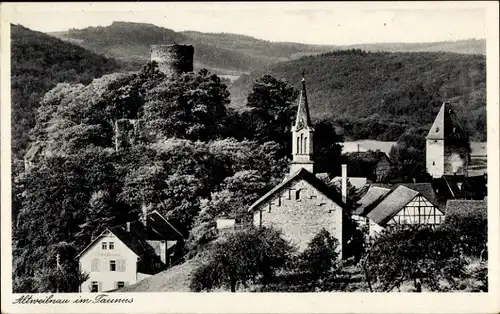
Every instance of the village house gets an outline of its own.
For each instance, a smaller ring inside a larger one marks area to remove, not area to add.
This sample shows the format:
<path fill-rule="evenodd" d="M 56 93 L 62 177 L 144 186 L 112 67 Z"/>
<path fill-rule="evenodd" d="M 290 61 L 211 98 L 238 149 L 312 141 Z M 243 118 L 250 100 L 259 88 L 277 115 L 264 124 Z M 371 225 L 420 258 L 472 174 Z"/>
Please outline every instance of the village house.
<path fill-rule="evenodd" d="M 81 252 L 77 256 L 81 271 L 88 274 L 89 278 L 81 285 L 80 292 L 94 292 L 109 291 L 121 288 L 151 276 L 179 262 L 182 256 L 185 235 L 180 232 L 166 219 L 158 211 L 153 211 L 140 221 L 129 222 L 125 224 L 106 229 L 97 237 Z"/>
<path fill-rule="evenodd" d="M 369 180 L 375 182 L 381 182 L 386 180 L 390 174 L 391 166 L 390 160 L 386 153 L 379 151 L 366 151 L 364 152 L 352 152 L 344 154 L 346 162 L 349 166 L 348 173 L 348 177 L 365 177 Z"/>
<path fill-rule="evenodd" d="M 403 183 L 394 185 L 374 185 L 369 188 L 367 192 L 357 203 L 358 207 L 353 211 L 353 218 L 362 226 L 367 228 L 370 237 L 374 237 L 383 230 L 397 226 L 412 225 L 425 225 L 434 226 L 444 222 L 444 212 L 440 208 L 434 191 L 430 183 Z"/>
<path fill-rule="evenodd" d="M 257 227 L 271 226 L 282 230 L 284 237 L 297 245 L 299 250 L 304 250 L 312 238 L 323 228 L 339 241 L 339 252 L 342 253 L 343 221 L 346 216 L 345 199 L 325 182 L 314 174 L 314 163 L 312 159 L 313 147 L 313 134 L 314 130 L 309 113 L 305 79 L 303 78 L 296 118 L 292 130 L 293 149 L 289 175 L 278 185 L 251 205 L 249 209 L 253 216 L 253 224 Z M 346 184 L 345 167 L 343 172 Z"/>

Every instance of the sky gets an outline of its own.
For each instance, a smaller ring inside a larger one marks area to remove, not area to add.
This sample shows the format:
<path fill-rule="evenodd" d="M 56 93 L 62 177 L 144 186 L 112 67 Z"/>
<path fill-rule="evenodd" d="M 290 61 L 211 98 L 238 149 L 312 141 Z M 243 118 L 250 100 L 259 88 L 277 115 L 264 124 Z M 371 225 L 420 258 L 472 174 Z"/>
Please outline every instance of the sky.
<path fill-rule="evenodd" d="M 122 21 L 150 23 L 177 31 L 192 30 L 204 32 L 221 32 L 241 34 L 272 41 L 283 41 L 313 44 L 345 45 L 367 43 L 398 42 L 430 42 L 478 38 L 486 38 L 486 23 L 484 3 L 478 2 L 364 2 L 360 3 L 350 2 L 288 2 L 268 3 L 262 2 L 248 3 L 181 2 L 155 3 L 133 2 L 123 3 L 3 3 L 2 8 L 2 18 L 7 18 L 11 23 L 20 24 L 31 29 L 44 32 L 63 31 L 72 28 L 83 28 L 91 26 L 108 26 L 114 21 Z"/>

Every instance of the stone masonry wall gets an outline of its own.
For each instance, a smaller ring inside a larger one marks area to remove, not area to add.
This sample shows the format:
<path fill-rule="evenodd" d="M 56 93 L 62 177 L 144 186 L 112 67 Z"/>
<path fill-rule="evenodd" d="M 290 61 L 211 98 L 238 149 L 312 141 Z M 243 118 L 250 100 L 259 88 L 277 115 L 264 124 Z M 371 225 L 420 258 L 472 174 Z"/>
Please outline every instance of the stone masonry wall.
<path fill-rule="evenodd" d="M 282 230 L 285 237 L 289 240 L 298 245 L 299 251 L 303 251 L 311 239 L 323 228 L 339 241 L 339 251 L 341 250 L 342 236 L 342 208 L 334 202 L 322 194 L 312 186 L 306 180 L 300 180 L 293 182 L 290 187 L 275 195 L 274 199 L 262 204 L 259 209 L 254 212 L 254 225 L 269 226 Z M 300 191 L 297 196 L 298 189 Z"/>
<path fill-rule="evenodd" d="M 190 45 L 179 45 L 176 44 L 172 45 L 151 45 L 151 61 L 156 61 L 159 66 L 159 70 L 169 76 L 193 71 L 193 67 L 194 47 Z"/>

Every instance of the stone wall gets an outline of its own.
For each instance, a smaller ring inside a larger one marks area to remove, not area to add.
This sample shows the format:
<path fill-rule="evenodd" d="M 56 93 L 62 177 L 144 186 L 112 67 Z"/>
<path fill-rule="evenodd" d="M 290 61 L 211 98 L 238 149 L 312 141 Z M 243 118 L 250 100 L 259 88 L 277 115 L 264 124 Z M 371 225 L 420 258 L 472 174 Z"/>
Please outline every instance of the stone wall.
<path fill-rule="evenodd" d="M 190 45 L 179 45 L 176 44 L 172 45 L 151 45 L 151 61 L 156 61 L 159 66 L 159 70 L 166 74 L 170 76 L 187 72 L 193 72 L 193 67 L 194 47 Z"/>
<path fill-rule="evenodd" d="M 330 199 L 321 193 L 305 180 L 297 180 L 281 192 L 276 194 L 274 198 L 266 203 L 261 204 L 260 208 L 254 212 L 254 225 L 259 226 L 271 226 L 277 229 L 281 229 L 286 239 L 290 240 L 299 247 L 299 251 L 303 251 L 307 246 L 310 240 L 323 228 L 339 241 L 339 251 L 341 251 L 342 235 L 342 208 Z"/>

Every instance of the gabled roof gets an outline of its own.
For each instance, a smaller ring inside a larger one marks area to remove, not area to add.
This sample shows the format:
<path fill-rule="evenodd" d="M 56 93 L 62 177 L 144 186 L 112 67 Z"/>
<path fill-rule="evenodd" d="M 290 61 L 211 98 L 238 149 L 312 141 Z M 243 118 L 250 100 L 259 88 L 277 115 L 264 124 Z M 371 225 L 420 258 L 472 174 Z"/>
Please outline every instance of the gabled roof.
<path fill-rule="evenodd" d="M 185 235 L 175 227 L 173 223 L 168 220 L 156 210 L 148 215 L 148 227 L 151 227 L 162 239 L 167 240 L 175 240 L 179 239 L 179 237 L 184 239 L 188 237 Z"/>
<path fill-rule="evenodd" d="M 430 129 L 426 139 L 437 140 L 465 138 L 466 136 L 463 130 L 458 123 L 457 119 L 450 103 L 448 102 L 444 102 L 441 107 Z"/>
<path fill-rule="evenodd" d="M 487 217 L 487 201 L 481 200 L 448 200 L 446 206 L 446 217 L 456 216 L 473 218 L 486 219 Z"/>
<path fill-rule="evenodd" d="M 353 213 L 353 214 L 362 216 L 365 215 L 381 201 L 385 196 L 391 192 L 391 189 L 380 187 L 375 186 L 371 186 L 366 193 L 357 203 L 359 205 Z"/>
<path fill-rule="evenodd" d="M 394 190 L 400 186 L 404 186 L 415 191 L 419 192 L 428 200 L 434 205 L 439 206 L 438 197 L 436 194 L 432 182 L 425 182 L 423 183 L 397 183 L 393 184 L 377 183 L 373 183 L 372 186 L 382 187 L 387 189 Z"/>
<path fill-rule="evenodd" d="M 487 179 L 484 175 L 476 176 L 472 176 L 466 177 L 463 175 L 444 175 L 440 178 L 433 180 L 434 189 L 440 187 L 441 189 L 439 193 L 442 197 L 454 199 L 466 198 L 469 199 L 483 199 L 487 194 Z"/>
<path fill-rule="evenodd" d="M 248 211 L 252 211 L 256 209 L 261 204 L 266 201 L 270 199 L 277 193 L 281 191 L 289 185 L 293 181 L 299 179 L 303 179 L 310 184 L 327 197 L 343 208 L 347 208 L 344 202 L 342 202 L 342 197 L 333 189 L 329 187 L 322 181 L 315 176 L 315 175 L 303 168 L 290 175 L 286 179 L 271 190 L 255 202 L 249 207 Z"/>
<path fill-rule="evenodd" d="M 384 225 L 413 199 L 421 193 L 415 191 L 404 186 L 399 186 L 388 195 L 372 210 L 365 215 L 379 225 L 383 226 Z"/>

